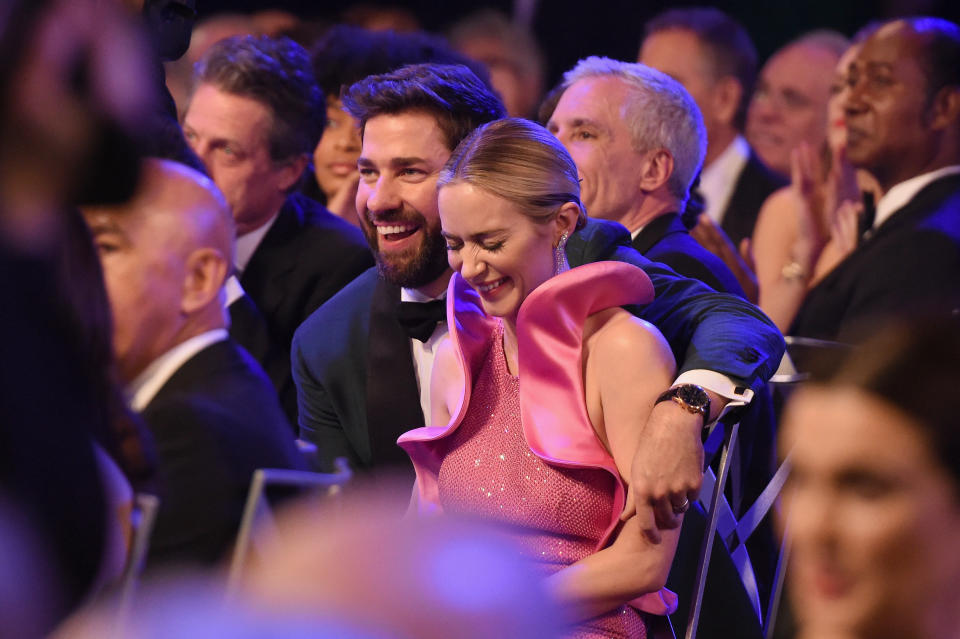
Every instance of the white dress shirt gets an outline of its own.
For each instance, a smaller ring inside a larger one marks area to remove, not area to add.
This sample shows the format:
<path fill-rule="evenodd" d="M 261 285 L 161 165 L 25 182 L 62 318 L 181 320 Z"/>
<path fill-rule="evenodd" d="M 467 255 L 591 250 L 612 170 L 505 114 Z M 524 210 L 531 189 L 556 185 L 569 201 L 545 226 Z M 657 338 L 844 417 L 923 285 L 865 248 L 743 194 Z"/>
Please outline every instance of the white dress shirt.
<path fill-rule="evenodd" d="M 410 338 L 413 360 L 420 396 L 420 402 L 426 425 L 431 426 L 431 399 L 430 392 L 433 366 L 436 352 L 441 344 L 449 339 L 449 334 L 446 321 L 440 321 L 429 338 L 426 342 Z M 422 303 L 446 298 L 446 293 L 438 297 L 429 297 L 414 289 L 401 288 L 401 301 Z"/>
<path fill-rule="evenodd" d="M 951 165 L 937 170 L 919 175 L 904 181 L 890 188 L 881 198 L 876 206 L 876 213 L 872 228 L 876 229 L 892 215 L 911 201 L 917 193 L 933 181 L 945 176 L 960 173 L 960 165 Z"/>
<path fill-rule="evenodd" d="M 193 337 L 177 345 L 156 359 L 142 371 L 132 383 L 127 386 L 126 393 L 131 409 L 137 412 L 142 412 L 163 386 L 178 369 L 196 354 L 208 346 L 228 338 L 228 332 L 221 328 L 209 331 Z"/>
<path fill-rule="evenodd" d="M 725 213 L 735 188 L 736 183 L 748 161 L 750 153 L 749 145 L 742 135 L 738 135 L 715 160 L 703 168 L 700 179 L 699 189 L 705 200 L 705 214 L 719 226 L 722 222 Z"/>
<path fill-rule="evenodd" d="M 239 274 L 243 273 L 254 253 L 265 236 L 275 222 L 279 213 L 277 213 L 267 222 L 260 227 L 236 239 L 235 261 L 235 265 Z"/>

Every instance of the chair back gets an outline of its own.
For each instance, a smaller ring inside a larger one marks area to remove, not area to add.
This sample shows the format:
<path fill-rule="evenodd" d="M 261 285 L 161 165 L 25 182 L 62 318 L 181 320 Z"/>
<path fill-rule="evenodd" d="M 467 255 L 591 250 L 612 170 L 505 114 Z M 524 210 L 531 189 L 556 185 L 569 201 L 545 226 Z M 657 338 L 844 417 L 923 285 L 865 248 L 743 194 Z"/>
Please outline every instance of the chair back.
<path fill-rule="evenodd" d="M 228 574 L 227 591 L 228 595 L 235 593 L 250 555 L 263 540 L 271 537 L 276 531 L 273 515 L 267 496 L 267 489 L 272 486 L 293 487 L 334 498 L 339 496 L 343 487 L 353 476 L 346 459 L 338 457 L 335 461 L 335 472 L 327 474 L 308 471 L 281 469 L 259 469 L 254 472 L 239 530 Z"/>

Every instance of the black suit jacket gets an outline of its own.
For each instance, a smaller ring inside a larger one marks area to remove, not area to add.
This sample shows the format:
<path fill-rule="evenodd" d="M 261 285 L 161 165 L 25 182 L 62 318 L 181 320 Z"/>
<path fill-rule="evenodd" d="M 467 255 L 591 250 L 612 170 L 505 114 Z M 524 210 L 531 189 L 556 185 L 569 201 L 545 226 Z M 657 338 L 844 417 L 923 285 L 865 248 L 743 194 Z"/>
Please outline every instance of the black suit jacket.
<path fill-rule="evenodd" d="M 892 317 L 923 312 L 949 312 L 960 308 L 960 174 L 939 178 L 918 192 L 908 204 L 894 213 L 808 293 L 791 329 L 791 334 L 856 343 L 866 337 L 878 322 Z"/>
<path fill-rule="evenodd" d="M 300 437 L 317 444 L 323 469 L 330 468 L 334 457 L 345 456 L 356 469 L 365 470 L 395 463 L 410 465 L 395 441 L 399 434 L 424 423 L 408 339 L 399 327 L 392 312 L 401 297 L 399 289 L 382 280 L 375 269 L 370 269 L 322 306 L 298 330 L 293 340 L 292 365 L 298 392 Z M 754 306 L 734 296 L 718 293 L 696 281 L 679 277 L 665 265 L 652 263 L 629 247 L 630 236 L 620 224 L 590 219 L 586 228 L 572 236 L 566 247 L 571 266 L 612 258 L 641 266 L 652 279 L 657 297 L 649 306 L 630 309 L 659 328 L 670 343 L 683 370 L 704 369 L 719 371 L 747 385 L 758 384 L 775 370 L 783 351 L 783 339 L 769 320 Z M 731 340 L 717 335 L 739 336 Z"/>
<path fill-rule="evenodd" d="M 269 339 L 269 345 L 263 345 L 262 327 L 248 310 L 231 304 L 231 336 L 255 354 L 277 390 L 282 405 L 291 423 L 296 424 L 296 392 L 292 381 L 289 364 L 290 345 L 295 330 L 309 315 L 344 286 L 373 264 L 373 258 L 360 230 L 332 214 L 316 202 L 300 194 L 290 194 L 276 220 L 255 251 L 240 279 L 241 285 L 263 318 Z"/>
<path fill-rule="evenodd" d="M 144 409 L 142 415 L 154 438 L 157 450 L 162 499 L 150 550 L 150 566 L 172 562 L 211 563 L 218 561 L 230 547 L 237 532 L 253 471 L 258 468 L 297 468 L 302 466 L 291 431 L 268 379 L 254 359 L 230 339 L 205 347 L 180 367 Z"/>
<path fill-rule="evenodd" d="M 761 207 L 770 194 L 789 183 L 786 178 L 768 168 L 751 148 L 749 157 L 737 180 L 732 194 L 722 218 L 722 228 L 736 247 L 744 237 L 751 237 Z"/>
<path fill-rule="evenodd" d="M 745 298 L 745 294 L 732 272 L 719 258 L 704 248 L 692 238 L 676 212 L 659 216 L 645 226 L 632 241 L 633 248 L 650 260 L 665 264 L 683 276 L 699 280 L 719 292 L 725 292 Z"/>

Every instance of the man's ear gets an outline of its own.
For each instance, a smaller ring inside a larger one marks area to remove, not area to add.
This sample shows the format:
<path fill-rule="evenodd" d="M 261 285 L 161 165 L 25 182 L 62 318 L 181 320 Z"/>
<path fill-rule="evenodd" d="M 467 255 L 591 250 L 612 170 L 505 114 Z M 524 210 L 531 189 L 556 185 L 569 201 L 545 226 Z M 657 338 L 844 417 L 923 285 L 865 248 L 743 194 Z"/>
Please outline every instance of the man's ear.
<path fill-rule="evenodd" d="M 282 162 L 278 168 L 280 172 L 280 179 L 279 186 L 281 191 L 287 192 L 299 181 L 309 162 L 309 157 L 305 154 L 300 154 Z"/>
<path fill-rule="evenodd" d="M 960 87 L 954 86 L 947 86 L 940 89 L 934 97 L 928 110 L 930 127 L 935 130 L 949 129 L 960 125 Z"/>
<path fill-rule="evenodd" d="M 726 125 L 733 125 L 743 94 L 743 89 L 739 81 L 731 76 L 724 76 L 715 82 L 711 92 L 711 102 L 714 119 Z"/>
<path fill-rule="evenodd" d="M 217 299 L 222 286 L 228 274 L 228 261 L 222 253 L 212 248 L 207 247 L 194 250 L 187 258 L 185 265 L 185 274 L 184 285 L 181 303 L 181 311 L 188 315 L 192 314 L 208 305 L 212 301 Z"/>
<path fill-rule="evenodd" d="M 664 186 L 673 173 L 674 161 L 668 150 L 660 148 L 646 153 L 640 167 L 639 186 L 645 192 L 653 192 Z"/>

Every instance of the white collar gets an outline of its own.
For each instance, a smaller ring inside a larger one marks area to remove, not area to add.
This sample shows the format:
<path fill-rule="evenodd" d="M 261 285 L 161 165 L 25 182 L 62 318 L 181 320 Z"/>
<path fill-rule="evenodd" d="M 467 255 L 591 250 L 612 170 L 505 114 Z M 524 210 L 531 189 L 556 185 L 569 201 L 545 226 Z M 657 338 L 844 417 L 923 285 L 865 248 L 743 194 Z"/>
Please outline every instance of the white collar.
<path fill-rule="evenodd" d="M 218 328 L 193 337 L 175 346 L 149 364 L 126 388 L 126 395 L 129 399 L 130 408 L 136 412 L 142 412 L 163 386 L 178 369 L 196 354 L 210 345 L 228 338 L 226 329 Z"/>
<path fill-rule="evenodd" d="M 401 301 L 406 302 L 411 302 L 422 303 L 444 299 L 446 298 L 446 289 L 438 296 L 432 297 L 425 294 L 416 289 L 410 288 L 401 288 Z"/>
<path fill-rule="evenodd" d="M 236 261 L 235 265 L 239 273 L 242 274 L 259 245 L 269 230 L 275 222 L 279 214 L 279 211 L 264 224 L 258 228 L 244 235 L 237 238 L 235 245 Z"/>
<path fill-rule="evenodd" d="M 750 147 L 742 135 L 737 135 L 734 139 L 715 160 L 702 169 L 699 188 L 704 197 L 706 204 L 705 213 L 717 224 L 721 223 L 725 212 L 734 191 L 738 178 L 746 165 L 750 155 Z"/>
<path fill-rule="evenodd" d="M 926 186 L 939 178 L 954 174 L 960 173 L 960 165 L 950 165 L 937 170 L 925 173 L 903 181 L 890 188 L 881 198 L 876 206 L 876 213 L 872 228 L 877 228 L 897 211 L 905 206 Z"/>
<path fill-rule="evenodd" d="M 225 301 L 224 308 L 228 307 L 245 295 L 245 292 L 240 283 L 237 275 L 230 275 L 226 280 L 224 284 L 223 290 L 225 294 Z"/>

